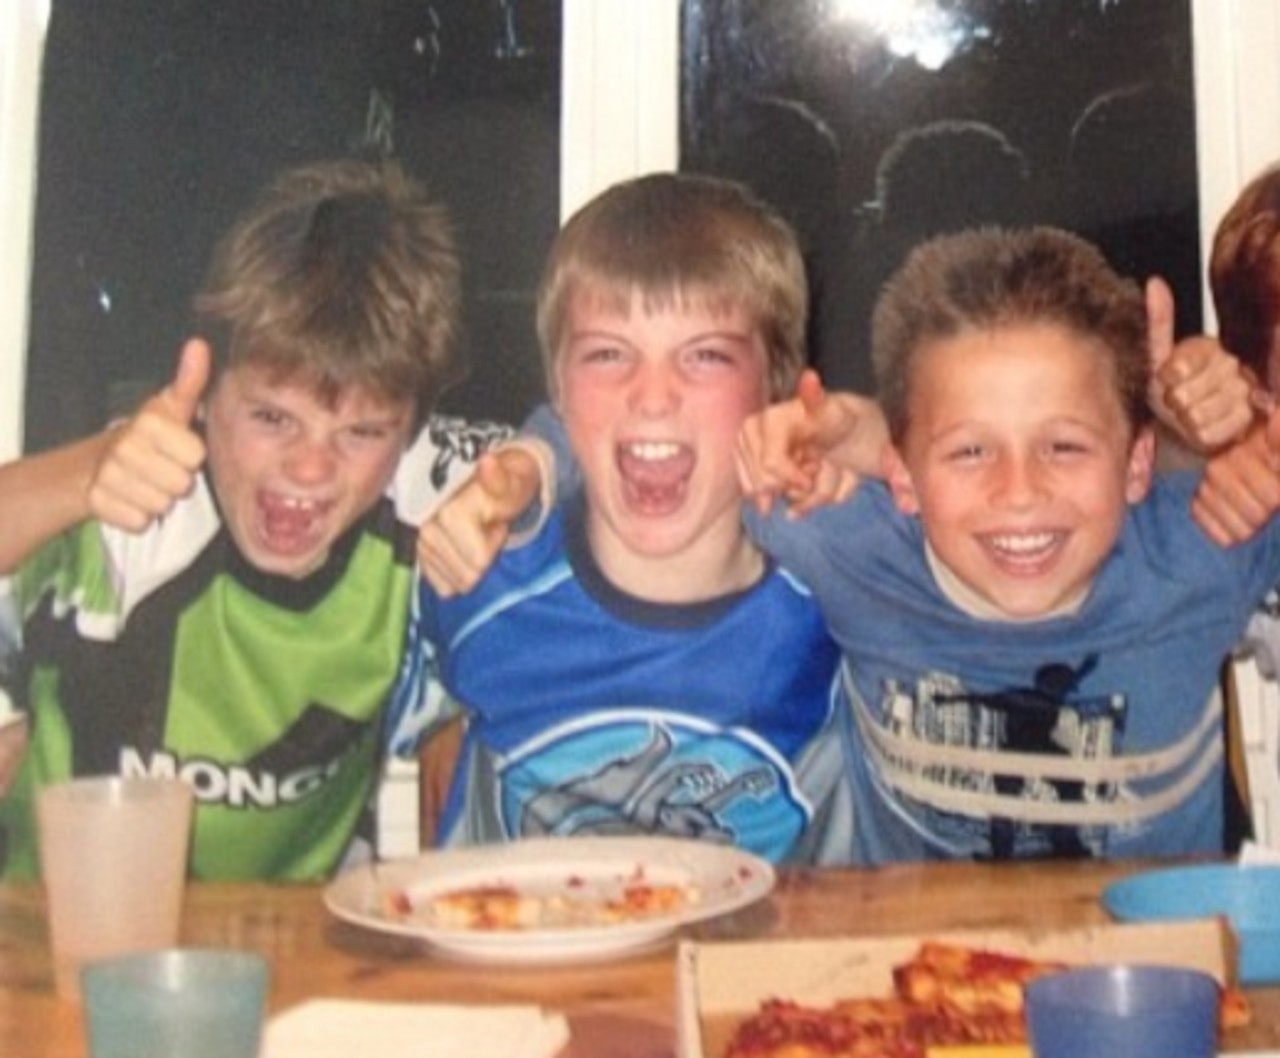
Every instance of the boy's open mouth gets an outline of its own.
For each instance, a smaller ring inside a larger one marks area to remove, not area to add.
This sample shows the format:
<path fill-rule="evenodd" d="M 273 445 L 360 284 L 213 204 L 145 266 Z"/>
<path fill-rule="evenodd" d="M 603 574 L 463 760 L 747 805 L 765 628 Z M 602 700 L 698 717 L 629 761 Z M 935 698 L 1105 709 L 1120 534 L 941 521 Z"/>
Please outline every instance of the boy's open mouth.
<path fill-rule="evenodd" d="M 295 554 L 309 550 L 323 538 L 327 514 L 332 506 L 331 502 L 291 497 L 273 493 L 261 493 L 258 498 L 259 526 L 263 542 L 272 551 L 282 554 Z"/>
<path fill-rule="evenodd" d="M 652 517 L 668 514 L 678 509 L 684 499 L 695 462 L 693 450 L 689 446 L 667 441 L 644 441 L 618 445 L 616 463 L 622 480 L 624 496 L 629 507 L 637 513 Z"/>
<path fill-rule="evenodd" d="M 1054 561 L 1069 537 L 1066 532 L 1048 530 L 1022 533 L 1000 533 L 978 534 L 979 541 L 994 563 L 1004 570 L 1017 575 L 1028 576 L 1044 572 Z"/>

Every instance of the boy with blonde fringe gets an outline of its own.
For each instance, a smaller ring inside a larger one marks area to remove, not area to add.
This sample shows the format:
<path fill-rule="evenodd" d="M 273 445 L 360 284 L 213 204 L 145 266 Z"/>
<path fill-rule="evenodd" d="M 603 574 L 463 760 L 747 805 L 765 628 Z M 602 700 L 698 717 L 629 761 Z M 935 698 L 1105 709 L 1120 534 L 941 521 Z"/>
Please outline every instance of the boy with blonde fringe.
<path fill-rule="evenodd" d="M 421 585 L 396 712 L 402 752 L 451 716 L 449 705 L 425 694 L 436 674 L 466 716 L 465 741 L 442 827 L 444 843 L 488 842 L 543 835 L 665 834 L 733 844 L 775 860 L 846 862 L 852 849 L 845 754 L 847 706 L 840 703 L 835 650 L 809 593 L 758 550 L 744 534 L 733 450 L 743 419 L 791 391 L 803 364 L 807 290 L 794 233 L 741 187 L 702 176 L 658 174 L 616 185 L 569 219 L 551 251 L 539 296 L 538 323 L 550 392 L 581 470 L 582 491 L 558 505 L 531 540 L 506 550 L 474 592 L 446 598 L 468 584 L 444 577 Z M 517 481 L 516 461 L 489 459 L 456 503 L 500 534 L 529 497 L 529 475 Z"/>

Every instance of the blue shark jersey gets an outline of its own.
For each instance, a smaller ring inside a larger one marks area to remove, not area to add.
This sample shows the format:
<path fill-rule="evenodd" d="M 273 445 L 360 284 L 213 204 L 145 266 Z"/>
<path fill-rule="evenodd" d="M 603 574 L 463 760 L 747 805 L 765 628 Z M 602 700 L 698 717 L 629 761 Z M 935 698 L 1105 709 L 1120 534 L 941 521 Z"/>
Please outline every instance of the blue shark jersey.
<path fill-rule="evenodd" d="M 581 500 L 553 511 L 531 543 L 506 551 L 473 593 L 442 601 L 424 584 L 419 590 L 404 671 L 393 708 L 393 749 L 408 753 L 419 736 L 446 718 L 454 704 L 429 692 L 434 671 L 467 718 L 465 741 L 440 830 L 444 844 L 491 842 L 539 835 L 668 834 L 733 844 L 776 861 L 847 863 L 853 847 L 847 779 L 848 719 L 837 676 L 838 653 L 807 590 L 770 563 L 761 581 L 745 591 L 691 605 L 653 604 L 621 593 L 604 578 L 586 546 Z"/>

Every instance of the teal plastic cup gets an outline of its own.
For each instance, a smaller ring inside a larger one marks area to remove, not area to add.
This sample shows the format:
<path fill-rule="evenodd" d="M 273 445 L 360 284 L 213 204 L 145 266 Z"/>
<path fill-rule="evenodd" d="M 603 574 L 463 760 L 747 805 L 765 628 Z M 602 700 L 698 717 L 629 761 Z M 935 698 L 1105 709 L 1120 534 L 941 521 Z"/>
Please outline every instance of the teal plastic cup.
<path fill-rule="evenodd" d="M 1111 965 L 1065 971 L 1035 979 L 1025 988 L 1025 1008 L 1031 1049 L 1035 1058 L 1215 1058 L 1217 1053 L 1220 988 L 1213 976 L 1198 971 L 1165 966 Z"/>
<path fill-rule="evenodd" d="M 262 1038 L 269 973 L 266 961 L 257 953 L 214 949 L 169 949 L 90 962 L 81 969 L 81 985 L 90 1058 L 258 1058 Z"/>

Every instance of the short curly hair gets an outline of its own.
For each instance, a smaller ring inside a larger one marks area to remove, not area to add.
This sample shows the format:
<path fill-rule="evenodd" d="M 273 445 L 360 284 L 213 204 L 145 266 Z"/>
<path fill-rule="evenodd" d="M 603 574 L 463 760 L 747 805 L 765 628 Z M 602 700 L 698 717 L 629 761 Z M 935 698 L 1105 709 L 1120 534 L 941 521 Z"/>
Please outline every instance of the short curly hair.
<path fill-rule="evenodd" d="M 880 400 L 894 441 L 900 444 L 909 426 L 910 391 L 915 363 L 926 346 L 977 330 L 1028 323 L 1054 323 L 1097 344 L 1110 360 L 1121 405 L 1135 433 L 1152 420 L 1146 396 L 1150 375 L 1145 304 L 1139 285 L 1116 274 L 1097 247 L 1066 231 L 1043 226 L 1021 229 L 980 228 L 937 237 L 919 245 L 884 286 L 872 316 L 872 357 Z"/>

